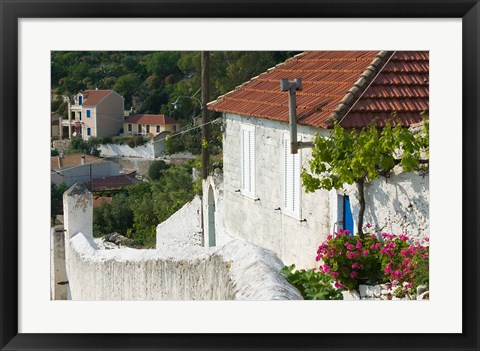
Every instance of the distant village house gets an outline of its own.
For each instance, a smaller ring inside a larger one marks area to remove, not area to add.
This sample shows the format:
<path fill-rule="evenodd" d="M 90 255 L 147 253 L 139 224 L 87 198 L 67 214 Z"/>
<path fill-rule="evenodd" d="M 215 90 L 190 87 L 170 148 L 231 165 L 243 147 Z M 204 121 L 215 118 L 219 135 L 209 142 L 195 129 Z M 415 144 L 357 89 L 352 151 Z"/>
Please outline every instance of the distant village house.
<path fill-rule="evenodd" d="M 138 135 L 147 137 L 150 136 L 155 136 L 165 131 L 170 132 L 174 132 L 180 129 L 180 125 L 177 121 L 170 117 L 164 115 L 158 114 L 137 114 L 131 116 L 125 120 L 123 126 L 125 135 Z"/>
<path fill-rule="evenodd" d="M 70 123 L 70 137 L 74 135 L 80 135 L 82 139 L 87 140 L 91 137 L 99 137 L 110 136 L 119 134 L 123 126 L 124 116 L 124 98 L 112 90 L 85 90 L 74 97 L 74 104 L 69 104 L 69 121 L 66 123 Z"/>

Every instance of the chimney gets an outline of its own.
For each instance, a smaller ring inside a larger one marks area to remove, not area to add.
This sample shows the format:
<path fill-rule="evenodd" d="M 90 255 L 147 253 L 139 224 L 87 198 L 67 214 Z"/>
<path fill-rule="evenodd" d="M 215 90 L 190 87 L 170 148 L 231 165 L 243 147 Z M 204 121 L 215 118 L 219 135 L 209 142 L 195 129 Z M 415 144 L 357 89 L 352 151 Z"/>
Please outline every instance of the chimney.
<path fill-rule="evenodd" d="M 81 158 L 81 165 L 84 165 L 85 163 L 85 155 L 82 155 Z"/>

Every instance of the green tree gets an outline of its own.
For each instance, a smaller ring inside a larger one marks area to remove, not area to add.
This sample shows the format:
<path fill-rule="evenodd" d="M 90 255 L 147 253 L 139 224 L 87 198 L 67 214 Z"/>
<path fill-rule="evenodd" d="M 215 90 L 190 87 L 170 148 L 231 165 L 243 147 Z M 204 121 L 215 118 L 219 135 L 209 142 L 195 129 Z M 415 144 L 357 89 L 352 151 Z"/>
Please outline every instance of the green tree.
<path fill-rule="evenodd" d="M 149 178 L 152 180 L 157 180 L 162 176 L 163 172 L 169 168 L 171 166 L 162 160 L 156 160 L 158 161 L 153 161 L 150 165 L 148 171 Z"/>
<path fill-rule="evenodd" d="M 67 185 L 63 182 L 61 184 L 57 185 L 55 183 L 51 182 L 51 219 L 54 220 L 57 214 L 59 214 L 63 213 L 63 193 L 68 189 Z"/>
<path fill-rule="evenodd" d="M 123 76 L 119 77 L 114 86 L 113 85 L 113 90 L 119 94 L 125 97 L 126 107 L 127 108 L 131 105 L 133 96 L 138 90 L 141 82 L 140 77 L 134 73 L 130 73 Z"/>
<path fill-rule="evenodd" d="M 341 189 L 347 184 L 356 184 L 358 190 L 359 214 L 357 229 L 359 236 L 363 237 L 363 224 L 365 208 L 365 184 L 374 180 L 381 176 L 386 176 L 396 165 L 401 164 L 403 171 L 412 172 L 424 167 L 428 162 L 429 152 L 428 135 L 429 129 L 428 118 L 425 118 L 422 130 L 417 133 L 398 124 L 392 127 L 388 124 L 380 130 L 376 128 L 375 123 L 371 123 L 369 127 L 358 130 L 347 131 L 339 125 L 335 125 L 329 136 L 324 136 L 317 134 L 312 152 L 312 160 L 309 161 L 310 173 L 303 169 L 302 174 L 303 186 L 307 192 L 312 192 L 318 189 Z"/>

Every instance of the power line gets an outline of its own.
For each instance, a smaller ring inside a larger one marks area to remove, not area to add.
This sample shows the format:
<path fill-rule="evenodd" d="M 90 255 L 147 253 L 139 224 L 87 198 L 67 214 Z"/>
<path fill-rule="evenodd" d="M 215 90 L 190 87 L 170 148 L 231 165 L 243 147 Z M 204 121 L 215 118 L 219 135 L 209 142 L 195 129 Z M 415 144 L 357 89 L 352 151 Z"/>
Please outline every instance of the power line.
<path fill-rule="evenodd" d="M 51 174 L 58 174 L 63 175 L 62 172 L 70 170 L 84 166 L 103 162 L 108 159 L 114 158 L 117 156 L 109 156 L 107 157 L 101 158 L 92 162 L 90 162 L 75 166 L 63 168 L 59 170 L 52 170 Z M 179 132 L 171 135 L 168 135 L 167 137 L 156 140 L 156 142 L 165 140 L 174 137 L 184 134 L 188 132 L 202 127 L 205 125 L 215 123 L 221 120 L 222 119 L 220 116 L 219 118 L 212 120 L 208 122 Z M 56 156 L 59 157 L 61 156 Z"/>

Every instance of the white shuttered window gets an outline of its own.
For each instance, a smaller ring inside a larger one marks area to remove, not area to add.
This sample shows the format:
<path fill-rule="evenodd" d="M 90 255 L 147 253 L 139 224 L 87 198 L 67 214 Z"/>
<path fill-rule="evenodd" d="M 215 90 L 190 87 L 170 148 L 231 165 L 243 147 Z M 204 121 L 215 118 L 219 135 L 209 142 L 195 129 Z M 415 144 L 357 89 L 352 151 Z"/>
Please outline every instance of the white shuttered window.
<path fill-rule="evenodd" d="M 242 126 L 241 129 L 241 190 L 242 194 L 248 196 L 252 198 L 256 198 L 255 191 L 255 131 L 254 126 Z"/>
<path fill-rule="evenodd" d="M 296 154 L 291 154 L 290 141 L 289 134 L 284 134 L 284 150 L 283 154 L 284 172 L 284 213 L 285 213 L 297 219 L 301 220 L 300 204 L 301 182 L 300 178 L 301 162 L 300 151 Z"/>

